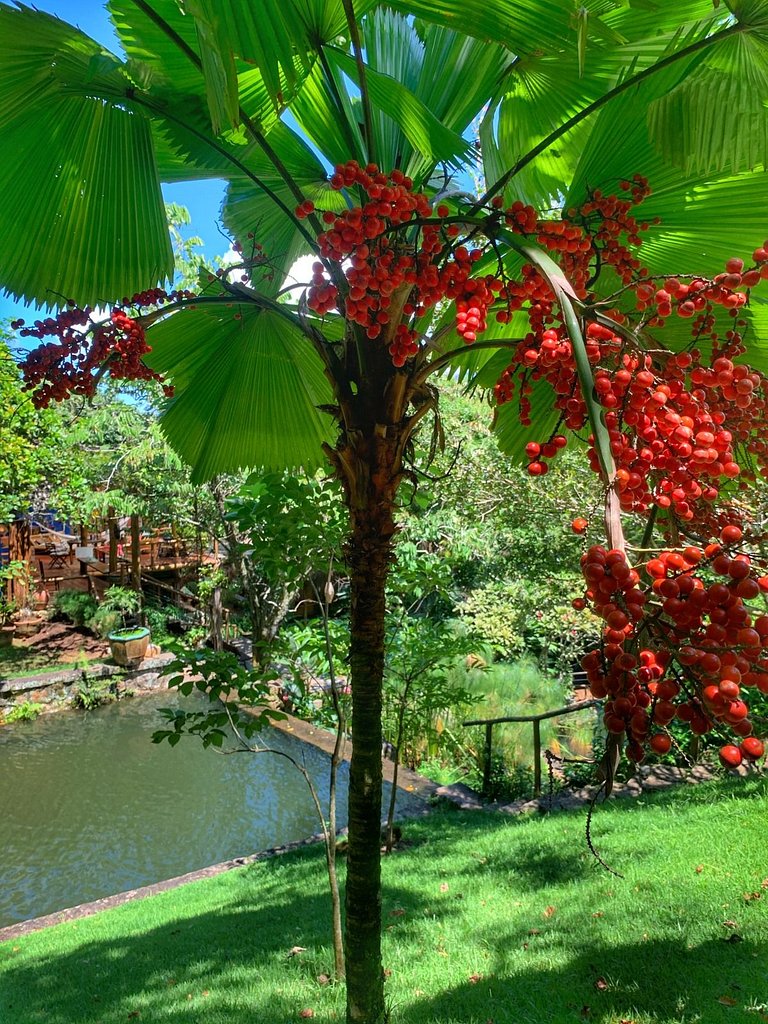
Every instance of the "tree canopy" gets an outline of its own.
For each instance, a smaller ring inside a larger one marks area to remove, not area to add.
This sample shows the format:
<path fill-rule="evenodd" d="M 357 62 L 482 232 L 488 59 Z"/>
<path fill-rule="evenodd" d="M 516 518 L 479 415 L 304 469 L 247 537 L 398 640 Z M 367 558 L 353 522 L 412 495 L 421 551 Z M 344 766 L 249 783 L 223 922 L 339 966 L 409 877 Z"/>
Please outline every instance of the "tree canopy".
<path fill-rule="evenodd" d="M 327 466 L 340 481 L 350 522 L 347 554 L 351 579 L 350 669 L 353 709 L 347 885 L 348 1021 L 374 1024 L 385 1018 L 381 972 L 379 855 L 382 685 L 386 591 L 401 484 L 413 476 L 413 436 L 431 418 L 438 448 L 441 373 L 495 390 L 497 439 L 541 478 L 573 434 L 583 439 L 604 495 L 606 547 L 593 520 L 573 525 L 594 542 L 583 556 L 587 604 L 604 620 L 603 643 L 586 664 L 594 694 L 607 699 L 606 789 L 620 752 L 636 760 L 674 714 L 700 732 L 731 725 L 743 743 L 724 745 L 726 764 L 756 755 L 740 685 L 768 686 L 762 650 L 768 622 L 748 605 L 768 584 L 758 555 L 746 551 L 749 528 L 737 491 L 766 468 L 765 298 L 759 285 L 768 275 L 766 206 L 768 7 L 764 0 L 684 0 L 677 4 L 595 0 L 574 7 L 555 0 L 268 0 L 110 0 L 110 10 L 126 59 L 109 53 L 78 30 L 27 6 L 0 4 L 0 126 L 6 146 L 0 173 L 1 282 L 11 294 L 60 309 L 21 331 L 46 343 L 24 360 L 26 380 L 41 405 L 71 393 L 91 395 L 106 367 L 114 378 L 164 378 L 170 396 L 163 428 L 198 480 L 249 465 L 278 470 Z M 167 291 L 174 263 L 159 183 L 208 176 L 228 181 L 222 216 L 240 260 L 188 288 Z M 302 255 L 313 261 L 299 282 L 286 279 Z M 624 525 L 641 521 L 640 545 L 627 544 Z"/>

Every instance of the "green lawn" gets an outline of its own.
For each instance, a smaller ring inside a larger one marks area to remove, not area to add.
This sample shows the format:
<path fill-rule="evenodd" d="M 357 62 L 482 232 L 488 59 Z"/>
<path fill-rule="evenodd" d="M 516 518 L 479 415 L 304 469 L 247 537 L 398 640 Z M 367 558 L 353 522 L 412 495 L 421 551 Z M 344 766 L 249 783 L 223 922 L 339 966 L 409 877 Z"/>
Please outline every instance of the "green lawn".
<path fill-rule="evenodd" d="M 757 1024 L 768 1019 L 768 787 L 765 782 L 740 780 L 682 789 L 645 800 L 610 804 L 595 814 L 592 837 L 603 858 L 626 877 L 615 878 L 600 867 L 585 848 L 583 812 L 526 820 L 447 811 L 405 826 L 409 848 L 384 861 L 385 967 L 391 972 L 386 985 L 393 1021 L 408 1024 L 543 1024 L 547 1022 Z M 0 945 L 0 1021 L 4 1024 L 115 1024 L 126 1021 L 195 1024 L 280 1024 L 299 1020 L 302 1009 L 313 1009 L 315 1021 L 344 1021 L 342 988 L 324 983 L 331 964 L 321 850 L 314 849 L 263 862 L 111 911 Z"/>

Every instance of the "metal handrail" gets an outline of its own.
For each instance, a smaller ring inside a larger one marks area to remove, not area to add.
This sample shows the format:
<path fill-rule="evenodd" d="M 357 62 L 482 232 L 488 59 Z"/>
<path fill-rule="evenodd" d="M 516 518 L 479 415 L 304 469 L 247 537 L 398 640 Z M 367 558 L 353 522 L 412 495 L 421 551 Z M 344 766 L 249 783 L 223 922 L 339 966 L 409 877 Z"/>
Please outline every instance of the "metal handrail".
<path fill-rule="evenodd" d="M 541 736 L 540 723 L 544 720 L 599 706 L 601 702 L 596 700 L 590 700 L 573 704 L 536 715 L 520 716 L 507 716 L 490 719 L 482 719 L 468 720 L 461 723 L 465 727 L 480 725 L 485 725 L 485 751 L 483 771 L 483 787 L 482 792 L 484 796 L 488 795 L 490 788 L 491 756 L 492 750 L 492 732 L 494 725 L 505 723 L 518 723 L 531 722 L 533 726 L 534 752 L 534 797 L 541 796 Z"/>

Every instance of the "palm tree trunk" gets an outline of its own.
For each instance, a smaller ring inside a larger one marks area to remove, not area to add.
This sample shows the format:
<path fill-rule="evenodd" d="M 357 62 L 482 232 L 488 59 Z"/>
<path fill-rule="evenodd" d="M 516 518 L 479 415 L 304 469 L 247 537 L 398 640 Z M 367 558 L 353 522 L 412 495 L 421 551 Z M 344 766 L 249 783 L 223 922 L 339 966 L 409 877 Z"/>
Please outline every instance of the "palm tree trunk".
<path fill-rule="evenodd" d="M 385 584 L 392 555 L 392 536 L 394 532 L 391 488 L 387 486 L 384 493 L 377 493 L 375 478 L 369 482 L 367 507 L 352 510 L 352 533 L 347 555 L 351 576 L 350 664 L 353 747 L 350 768 L 349 801 L 349 836 L 346 893 L 346 936 L 347 1024 L 380 1024 L 385 1015 L 381 953 L 381 882 L 380 861 L 382 782 L 381 745 L 382 684 L 384 663 Z"/>

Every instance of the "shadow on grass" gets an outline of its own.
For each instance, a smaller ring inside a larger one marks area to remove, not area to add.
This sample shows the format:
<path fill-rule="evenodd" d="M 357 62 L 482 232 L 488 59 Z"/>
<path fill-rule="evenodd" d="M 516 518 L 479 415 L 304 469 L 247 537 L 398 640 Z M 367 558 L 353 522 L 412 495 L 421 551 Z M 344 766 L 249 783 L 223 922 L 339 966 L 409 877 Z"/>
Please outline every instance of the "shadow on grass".
<path fill-rule="evenodd" d="M 5 1024 L 110 1024 L 134 1020 L 139 1024 L 280 1024 L 298 1019 L 302 1007 L 314 1004 L 318 1021 L 343 1021 L 343 989 L 318 984 L 318 975 L 330 974 L 329 907 L 319 851 L 309 850 L 253 865 L 247 869 L 172 892 L 0 946 L 0 1020 Z M 709 939 L 689 948 L 681 925 L 679 941 L 623 941 L 567 916 L 563 907 L 538 930 L 512 925 L 467 934 L 468 949 L 478 949 L 478 977 L 451 978 L 451 986 L 431 997 L 399 989 L 396 975 L 387 986 L 402 1009 L 393 1019 L 400 1024 L 556 1024 L 587 1020 L 607 1024 L 636 1020 L 638 1024 L 714 1024 L 734 1020 L 735 1008 L 768 1004 L 767 950 L 746 936 L 742 943 Z M 418 966 L 425 934 L 418 920 L 450 918 L 461 904 L 450 873 L 469 886 L 479 873 L 498 879 L 498 892 L 513 873 L 521 876 L 528 888 L 542 889 L 584 876 L 584 864 L 592 859 L 570 828 L 556 854 L 537 847 L 537 828 L 524 829 L 508 818 L 463 812 L 438 815 L 439 822 L 407 824 L 408 854 L 388 859 L 383 909 L 384 928 Z M 739 783 L 712 790 L 692 786 L 684 798 L 705 804 L 724 797 L 743 800 L 765 791 L 765 784 Z M 418 891 L 407 885 L 417 859 L 434 869 L 434 886 Z M 605 824 L 617 829 L 633 805 L 616 803 L 606 809 Z M 672 796 L 662 794 L 646 801 L 666 807 Z M 453 844 L 461 844 L 459 872 Z M 573 814 L 559 814 L 548 822 L 571 819 Z M 503 851 L 498 848 L 499 832 L 504 834 Z M 759 1012 L 744 1019 L 760 1021 Z"/>
<path fill-rule="evenodd" d="M 431 998 L 414 999 L 401 1024 L 569 1024 L 573 1022 L 608 1024 L 689 1024 L 696 1021 L 706 1024 L 763 1019 L 768 1011 L 768 976 L 764 946 L 711 940 L 690 948 L 682 938 L 679 944 L 667 941 L 621 944 L 594 942 L 589 949 L 577 949 L 565 968 L 549 969 L 541 957 L 532 957 L 531 966 L 511 970 L 504 955 L 498 954 L 492 966 Z"/>
<path fill-rule="evenodd" d="M 331 970 L 329 898 L 322 887 L 321 862 L 311 856 L 298 854 L 240 871 L 233 899 L 231 875 L 222 891 L 221 908 L 196 911 L 197 884 L 127 905 L 115 911 L 70 923 L 0 947 L 0 1019 L 5 1024 L 112 1024 L 119 1021 L 181 1021 L 185 1024 L 295 1020 L 303 1004 L 296 1002 L 307 981 Z M 291 873 L 291 899 L 285 900 L 286 870 Z M 189 900 L 178 907 L 179 892 L 188 891 Z M 291 950 L 300 945 L 305 951 L 291 955 Z M 177 915 L 165 907 L 173 900 Z"/>

